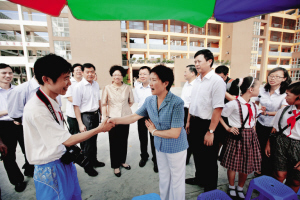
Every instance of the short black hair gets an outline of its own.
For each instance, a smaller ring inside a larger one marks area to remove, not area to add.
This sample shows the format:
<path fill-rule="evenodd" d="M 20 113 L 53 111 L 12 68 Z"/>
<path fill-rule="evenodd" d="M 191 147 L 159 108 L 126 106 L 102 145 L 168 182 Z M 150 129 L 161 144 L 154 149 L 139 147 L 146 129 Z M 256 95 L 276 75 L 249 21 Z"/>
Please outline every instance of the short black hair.
<path fill-rule="evenodd" d="M 113 76 L 113 73 L 117 70 L 119 70 L 120 71 L 122 76 L 125 77 L 127 72 L 122 66 L 115 65 L 111 67 L 109 71 L 110 75 Z"/>
<path fill-rule="evenodd" d="M 146 66 L 142 66 L 139 70 L 140 73 L 140 70 L 147 69 L 149 72 L 149 74 L 151 70 L 150 67 Z"/>
<path fill-rule="evenodd" d="M 163 83 L 167 81 L 169 82 L 168 86 L 165 88 L 169 91 L 174 81 L 174 75 L 172 69 L 169 68 L 163 65 L 158 65 L 154 67 L 151 71 L 151 73 L 155 73 Z"/>
<path fill-rule="evenodd" d="M 82 71 L 84 71 L 84 68 L 94 68 L 92 69 L 96 70 L 94 65 L 90 63 L 86 63 L 82 65 Z"/>
<path fill-rule="evenodd" d="M 198 73 L 195 67 L 195 65 L 189 65 L 185 67 L 190 69 L 189 70 L 189 71 L 195 74 L 196 77 Z"/>
<path fill-rule="evenodd" d="M 44 85 L 42 78 L 44 76 L 51 78 L 54 83 L 56 83 L 57 79 L 63 74 L 70 73 L 71 71 L 72 65 L 62 57 L 59 56 L 51 53 L 38 59 L 37 60 L 34 65 L 34 69 L 35 77 L 40 85 Z"/>
<path fill-rule="evenodd" d="M 281 81 L 280 88 L 280 94 L 286 93 L 285 92 L 287 88 L 291 82 L 291 79 L 288 72 L 285 68 L 279 67 L 277 67 L 273 69 L 268 73 L 268 76 L 273 73 L 277 71 L 283 71 L 284 77 L 285 79 L 286 77 L 286 80 L 282 82 Z M 268 79 L 267 82 L 264 87 L 265 91 L 268 92 L 269 92 L 271 88 L 271 84 L 270 86 Z"/>
<path fill-rule="evenodd" d="M 253 77 L 252 76 L 248 76 L 244 78 L 243 77 L 243 81 L 240 87 L 241 93 L 241 94 L 245 94 L 250 87 L 252 88 L 256 85 L 258 81 Z"/>
<path fill-rule="evenodd" d="M 201 50 L 200 50 L 197 52 L 196 53 L 194 56 L 194 58 L 195 58 L 200 55 L 202 54 L 204 57 L 206 61 L 210 60 L 211 58 L 212 62 L 210 67 L 212 67 L 214 62 L 214 57 L 211 51 L 207 49 L 203 49 Z"/>
<path fill-rule="evenodd" d="M 300 95 L 300 82 L 299 81 L 294 83 L 293 83 L 289 85 L 288 86 L 286 89 L 287 90 L 295 95 Z"/>
<path fill-rule="evenodd" d="M 82 65 L 78 63 L 74 64 L 72 67 L 72 72 L 71 70 L 72 74 L 73 77 L 74 73 L 75 68 L 79 66 L 81 69 L 82 71 Z"/>
<path fill-rule="evenodd" d="M 4 69 L 8 67 L 11 68 L 12 71 L 14 69 L 10 66 L 4 63 L 0 63 L 0 69 Z"/>
<path fill-rule="evenodd" d="M 215 70 L 215 73 L 219 74 L 224 73 L 222 74 L 227 75 L 229 71 L 229 68 L 228 67 L 224 65 L 222 65 L 218 66 Z"/>

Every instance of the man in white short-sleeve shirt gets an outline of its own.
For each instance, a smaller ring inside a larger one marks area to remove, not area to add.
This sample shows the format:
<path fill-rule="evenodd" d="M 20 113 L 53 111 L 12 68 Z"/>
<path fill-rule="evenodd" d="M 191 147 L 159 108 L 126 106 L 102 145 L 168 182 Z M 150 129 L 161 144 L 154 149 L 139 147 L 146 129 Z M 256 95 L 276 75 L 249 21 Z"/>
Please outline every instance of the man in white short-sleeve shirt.
<path fill-rule="evenodd" d="M 37 60 L 34 66 L 36 77 L 40 85 L 38 92 L 33 96 L 25 106 L 23 118 L 24 132 L 24 137 L 26 153 L 29 163 L 35 165 L 34 178 L 37 199 L 81 199 L 81 192 L 77 176 L 77 172 L 73 162 L 69 163 L 63 163 L 60 158 L 66 153 L 66 148 L 88 139 L 96 134 L 110 130 L 113 126 L 105 121 L 96 128 L 79 134 L 72 135 L 64 127 L 64 121 L 63 116 L 56 98 L 59 95 L 64 95 L 70 85 L 70 75 L 71 65 L 63 58 L 54 54 L 49 54 Z M 50 102 L 49 104 L 37 94 L 40 90 L 39 94 Z"/>
<path fill-rule="evenodd" d="M 101 106 L 100 95 L 100 89 L 98 83 L 94 81 L 95 75 L 95 66 L 89 63 L 86 63 L 82 65 L 83 77 L 81 81 L 74 87 L 72 95 L 75 114 L 78 122 L 80 133 L 85 131 L 90 130 L 98 126 L 100 119 L 101 112 L 100 110 Z M 92 167 L 104 167 L 105 165 L 104 163 L 97 160 L 97 134 L 81 144 L 84 155 L 88 157 L 92 165 L 85 167 L 85 171 L 88 175 L 93 176 L 97 176 L 98 172 Z"/>
<path fill-rule="evenodd" d="M 222 78 L 216 74 L 211 68 L 214 61 L 214 56 L 208 49 L 204 49 L 197 52 L 194 57 L 195 61 L 195 67 L 200 75 L 196 79 L 192 89 L 192 95 L 187 122 L 186 128 L 190 135 L 190 146 L 193 152 L 196 170 L 195 178 L 186 179 L 186 184 L 199 185 L 204 186 L 204 191 L 216 190 L 218 177 L 218 167 L 217 163 L 218 151 L 218 136 L 215 130 L 219 122 L 224 105 L 224 101 L 226 89 L 226 85 Z"/>

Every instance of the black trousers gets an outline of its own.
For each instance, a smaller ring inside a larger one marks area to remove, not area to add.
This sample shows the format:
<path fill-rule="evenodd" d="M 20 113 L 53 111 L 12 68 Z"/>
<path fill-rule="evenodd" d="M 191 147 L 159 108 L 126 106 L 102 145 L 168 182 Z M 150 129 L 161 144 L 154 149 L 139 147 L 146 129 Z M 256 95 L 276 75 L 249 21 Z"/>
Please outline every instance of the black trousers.
<path fill-rule="evenodd" d="M 208 191 L 213 190 L 217 188 L 218 174 L 218 167 L 217 163 L 218 153 L 218 147 L 219 145 L 218 136 L 215 132 L 214 137 L 213 146 L 208 146 L 204 145 L 204 137 L 209 127 L 211 121 L 202 119 L 198 117 L 191 116 L 190 121 L 190 146 L 192 149 L 195 165 L 196 171 L 195 175 L 196 181 L 204 185 L 204 192 Z"/>
<path fill-rule="evenodd" d="M 272 162 L 271 158 L 267 157 L 265 153 L 265 148 L 271 132 L 272 131 L 272 127 L 268 127 L 264 126 L 258 121 L 257 120 L 256 126 L 256 130 L 258 138 L 260 144 L 262 160 L 261 167 L 261 173 L 264 175 L 272 176 L 273 175 Z"/>
<path fill-rule="evenodd" d="M 8 154 L 4 157 L 3 162 L 5 168 L 9 179 L 11 183 L 11 184 L 15 185 L 17 183 L 22 182 L 24 181 L 24 177 L 18 166 L 16 162 L 16 150 L 17 144 L 18 142 L 20 146 L 25 158 L 25 163 L 23 167 L 26 170 L 32 171 L 34 170 L 34 166 L 29 164 L 26 158 L 25 151 L 24 143 L 23 130 L 23 126 L 21 125 L 16 125 L 11 121 L 0 121 L 0 136 L 3 142 L 7 147 L 8 148 L 7 153 Z"/>
<path fill-rule="evenodd" d="M 109 131 L 110 154 L 111 162 L 111 168 L 118 168 L 122 165 L 121 164 L 126 162 L 127 153 L 128 141 L 129 129 L 129 125 L 117 125 Z"/>
<path fill-rule="evenodd" d="M 80 144 L 83 151 L 84 155 L 88 157 L 89 161 L 93 164 L 96 160 L 97 162 L 97 137 L 98 135 L 96 134 L 87 140 L 81 143 Z M 99 126 L 99 117 L 98 113 L 82 113 L 81 115 L 83 124 L 86 126 L 87 131 L 95 128 Z"/>
<path fill-rule="evenodd" d="M 69 125 L 70 133 L 73 135 L 79 133 L 80 133 L 80 132 L 77 120 L 78 119 L 74 118 L 67 116 L 67 121 Z"/>
<path fill-rule="evenodd" d="M 186 162 L 189 163 L 190 158 L 192 154 L 192 150 L 191 147 L 189 147 L 187 150 L 187 155 Z M 184 128 L 186 128 L 187 119 L 188 115 L 188 108 L 184 107 L 185 116 L 184 117 Z M 187 133 L 187 138 L 189 145 L 190 146 L 190 139 L 191 141 L 190 137 L 190 134 Z"/>
<path fill-rule="evenodd" d="M 138 127 L 138 131 L 140 143 L 140 147 L 141 153 L 140 155 L 143 160 L 148 160 L 149 156 L 148 151 L 148 130 L 145 124 L 145 119 L 147 118 L 143 118 L 137 121 L 139 122 L 137 123 Z M 156 162 L 156 155 L 154 143 L 154 135 L 153 137 L 149 131 L 150 139 L 151 149 L 153 157 L 152 156 L 152 160 L 155 164 Z"/>

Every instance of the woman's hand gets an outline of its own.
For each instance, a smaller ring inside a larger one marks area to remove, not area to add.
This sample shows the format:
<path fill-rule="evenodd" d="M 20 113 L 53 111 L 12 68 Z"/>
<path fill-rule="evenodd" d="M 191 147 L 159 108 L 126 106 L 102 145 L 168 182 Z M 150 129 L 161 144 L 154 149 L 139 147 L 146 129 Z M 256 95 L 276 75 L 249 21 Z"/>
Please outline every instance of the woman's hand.
<path fill-rule="evenodd" d="M 267 111 L 266 110 L 266 107 L 265 106 L 261 106 L 262 113 L 263 112 Z"/>
<path fill-rule="evenodd" d="M 239 133 L 239 129 L 235 127 L 229 127 L 225 130 L 228 132 L 230 132 L 234 134 L 234 135 L 238 135 Z"/>
<path fill-rule="evenodd" d="M 146 118 L 145 123 L 145 124 L 151 134 L 152 132 L 152 131 L 156 129 L 155 125 L 153 123 L 150 119 L 148 121 Z"/>
<path fill-rule="evenodd" d="M 270 157 L 271 153 L 270 142 L 270 140 L 268 140 L 265 148 L 265 153 L 267 157 Z"/>

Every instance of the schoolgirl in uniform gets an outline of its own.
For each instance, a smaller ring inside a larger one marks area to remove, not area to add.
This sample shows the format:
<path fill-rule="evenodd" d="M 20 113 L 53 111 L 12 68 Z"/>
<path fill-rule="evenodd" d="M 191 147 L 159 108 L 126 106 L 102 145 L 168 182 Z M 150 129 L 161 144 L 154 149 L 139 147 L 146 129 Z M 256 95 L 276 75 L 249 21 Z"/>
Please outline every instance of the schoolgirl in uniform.
<path fill-rule="evenodd" d="M 244 78 L 240 87 L 241 95 L 235 100 L 228 102 L 223 109 L 221 116 L 228 117 L 229 126 L 221 119 L 220 121 L 226 130 L 230 132 L 230 136 L 227 140 L 226 146 L 224 150 L 224 154 L 221 160 L 221 165 L 227 169 L 227 174 L 229 182 L 229 188 L 228 193 L 231 198 L 244 199 L 245 197 L 243 192 L 243 188 L 248 174 L 260 170 L 261 162 L 261 156 L 259 142 L 254 128 L 257 114 L 258 116 L 258 108 L 254 103 L 250 101 L 251 98 L 259 95 L 259 83 L 254 77 L 249 76 Z M 238 186 L 236 188 L 234 183 L 236 172 L 238 172 Z"/>
<path fill-rule="evenodd" d="M 257 105 L 261 104 L 261 106 L 266 108 L 266 111 L 261 113 L 263 114 L 258 118 L 256 125 L 256 130 L 261 149 L 262 160 L 261 167 L 261 172 L 254 172 L 254 176 L 260 176 L 261 174 L 270 176 L 273 174 L 272 169 L 271 160 L 266 156 L 264 152 L 266 144 L 273 127 L 273 123 L 272 122 L 278 110 L 283 107 L 288 105 L 285 99 L 286 95 L 285 91 L 288 86 L 291 82 L 291 80 L 287 70 L 280 67 L 278 67 L 271 70 L 268 75 L 267 82 L 264 87 L 260 88 L 259 97 L 255 98 L 255 102 Z"/>
<path fill-rule="evenodd" d="M 280 109 L 274 117 L 273 126 L 275 130 L 273 130 L 271 135 L 276 133 L 277 136 L 275 140 L 274 144 L 272 143 L 271 147 L 273 147 L 272 152 L 272 163 L 274 167 L 275 171 L 275 178 L 281 182 L 283 182 L 286 178 L 286 184 L 290 187 L 297 193 L 299 189 L 300 183 L 300 120 L 298 120 L 300 117 L 300 82 L 296 82 L 288 86 L 286 90 L 286 101 L 290 106 Z M 266 154 L 269 158 L 270 154 L 270 142 L 268 141 L 265 151 Z"/>

